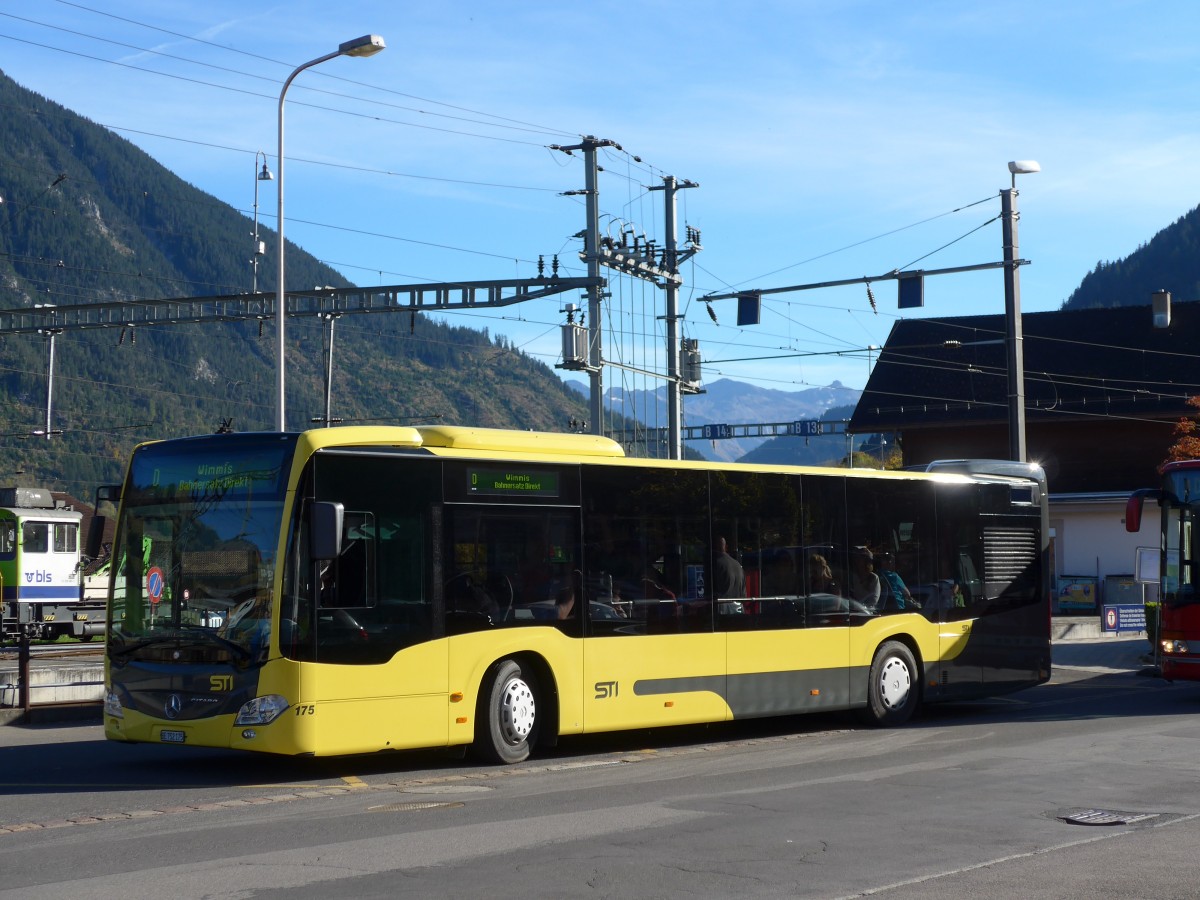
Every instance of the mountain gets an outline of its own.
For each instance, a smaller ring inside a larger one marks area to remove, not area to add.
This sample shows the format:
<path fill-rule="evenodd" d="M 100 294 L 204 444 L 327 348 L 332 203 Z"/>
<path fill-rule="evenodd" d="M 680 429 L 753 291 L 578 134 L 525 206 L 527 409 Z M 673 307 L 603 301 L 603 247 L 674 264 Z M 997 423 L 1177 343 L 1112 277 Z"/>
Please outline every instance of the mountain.
<path fill-rule="evenodd" d="M 0 309 L 158 298 L 228 295 L 249 290 L 251 218 L 180 179 L 125 139 L 0 75 Z M 46 425 L 49 340 L 41 335 L 0 335 L 0 390 L 7 401 L 0 424 L 0 483 L 35 483 L 89 498 L 97 485 L 119 481 L 130 450 L 139 441 L 213 431 L 227 418 L 237 431 L 274 428 L 275 332 L 248 322 L 217 326 L 165 326 L 69 331 L 56 336 L 51 421 L 52 438 L 29 436 Z M 586 417 L 586 404 L 548 367 L 481 331 L 450 326 L 419 315 L 344 316 L 336 327 L 332 414 L 344 419 L 400 423 L 418 420 L 563 431 L 571 417 Z M 324 412 L 323 325 L 296 319 L 288 327 L 288 426 L 299 429 Z M 289 286 L 351 286 L 343 276 L 291 243 L 287 254 Z M 259 291 L 275 291 L 273 265 L 259 269 Z M 271 258 L 276 234 L 259 224 Z"/>
<path fill-rule="evenodd" d="M 0 309 L 175 297 L 228 295 L 246 291 L 250 280 L 247 239 L 254 226 L 249 216 L 186 183 L 126 140 L 0 74 Z M 140 441 L 213 431 L 226 419 L 239 431 L 274 428 L 275 341 L 251 322 L 216 326 L 148 326 L 64 332 L 56 337 L 53 390 L 48 390 L 50 340 L 42 335 L 0 335 L 0 391 L 6 402 L 0 418 L 0 485 L 34 483 L 88 498 L 98 485 L 119 481 L 131 448 Z M 348 421 L 421 422 L 558 430 L 587 417 L 587 399 L 544 364 L 487 333 L 404 314 L 343 317 L 336 328 L 332 414 Z M 1185 299 L 1200 295 L 1200 212 L 1194 210 L 1120 262 L 1098 264 L 1067 302 L 1066 307 L 1144 304 L 1152 291 L 1165 287 Z M 765 390 L 722 378 L 683 402 L 686 424 L 773 422 L 818 418 L 830 408 L 856 403 L 859 392 L 838 384 L 797 392 Z M 288 427 L 303 428 L 324 409 L 323 323 L 296 319 L 288 326 Z M 293 244 L 288 247 L 288 286 L 351 286 L 343 276 Z M 628 416 L 665 421 L 664 391 L 644 395 L 609 394 L 611 408 Z M 762 440 L 688 442 L 685 451 L 728 460 L 759 449 Z M 800 451 L 805 439 L 779 438 L 762 452 Z M 274 291 L 274 266 L 259 269 L 259 290 Z M 271 259 L 276 234 L 259 224 Z M 53 437 L 33 437 L 48 421 Z"/>
<path fill-rule="evenodd" d="M 1098 263 L 1063 305 L 1065 309 L 1147 305 L 1157 290 L 1168 290 L 1179 300 L 1194 300 L 1200 297 L 1200 206 L 1159 232 L 1147 243 L 1122 260 Z"/>
<path fill-rule="evenodd" d="M 850 452 L 851 440 L 855 450 L 865 450 L 878 456 L 880 441 L 878 436 L 855 435 L 851 436 L 844 433 L 833 433 L 810 437 L 782 436 L 768 439 L 742 457 L 739 461 L 747 463 L 774 465 L 841 465 Z M 848 422 L 854 411 L 854 405 L 828 408 L 819 418 L 823 422 L 844 424 Z"/>
<path fill-rule="evenodd" d="M 762 388 L 729 379 L 720 379 L 703 385 L 704 393 L 683 397 L 684 426 L 699 426 L 711 424 L 763 424 L 820 419 L 831 407 L 845 407 L 851 411 L 861 392 L 834 381 L 832 385 L 793 392 Z M 609 390 L 606 402 L 615 410 L 644 424 L 655 425 L 667 421 L 666 389 L 661 388 L 653 392 Z M 781 447 L 790 446 L 797 451 L 796 459 L 776 459 L 775 462 L 798 462 L 808 454 L 800 450 L 803 439 L 786 437 L 773 439 L 753 438 L 687 442 L 687 446 L 708 459 L 732 461 L 741 459 L 769 440 L 782 442 Z"/>

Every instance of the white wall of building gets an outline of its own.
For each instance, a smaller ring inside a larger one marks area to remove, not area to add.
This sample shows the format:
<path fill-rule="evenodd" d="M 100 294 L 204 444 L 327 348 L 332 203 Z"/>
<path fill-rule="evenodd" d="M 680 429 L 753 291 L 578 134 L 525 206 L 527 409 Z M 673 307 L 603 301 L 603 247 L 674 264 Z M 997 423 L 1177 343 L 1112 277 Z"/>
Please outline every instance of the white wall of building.
<path fill-rule="evenodd" d="M 1158 507 L 1147 503 L 1140 532 L 1132 534 L 1125 531 L 1125 495 L 1111 498 L 1085 500 L 1051 499 L 1049 512 L 1054 544 L 1054 573 L 1056 585 L 1061 586 L 1072 577 L 1096 577 L 1098 602 L 1134 602 L 1137 598 L 1117 594 L 1119 578 L 1113 577 L 1107 597 L 1104 588 L 1110 576 L 1133 576 L 1138 547 L 1158 547 Z M 1157 600 L 1158 584 L 1145 584 L 1145 601 Z"/>

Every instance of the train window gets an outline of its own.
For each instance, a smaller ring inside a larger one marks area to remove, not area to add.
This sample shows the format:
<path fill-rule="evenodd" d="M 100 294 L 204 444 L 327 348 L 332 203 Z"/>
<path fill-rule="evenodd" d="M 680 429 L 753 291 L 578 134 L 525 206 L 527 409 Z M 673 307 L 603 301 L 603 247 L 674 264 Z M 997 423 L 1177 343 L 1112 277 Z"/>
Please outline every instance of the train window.
<path fill-rule="evenodd" d="M 22 525 L 22 544 L 24 553 L 46 553 L 49 549 L 49 523 L 27 522 Z"/>
<path fill-rule="evenodd" d="M 77 526 L 73 524 L 54 524 L 54 553 L 74 553 L 77 549 Z"/>

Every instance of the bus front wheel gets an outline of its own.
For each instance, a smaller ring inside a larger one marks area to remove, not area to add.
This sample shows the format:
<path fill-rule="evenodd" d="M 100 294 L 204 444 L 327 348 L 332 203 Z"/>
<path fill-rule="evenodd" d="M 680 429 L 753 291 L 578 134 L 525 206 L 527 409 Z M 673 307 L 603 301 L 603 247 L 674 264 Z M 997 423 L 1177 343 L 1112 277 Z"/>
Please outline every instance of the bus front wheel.
<path fill-rule="evenodd" d="M 505 659 L 494 665 L 482 685 L 476 720 L 476 733 L 473 749 L 476 756 L 485 761 L 507 764 L 520 762 L 528 758 L 532 746 L 536 743 L 541 723 L 538 702 L 538 685 L 533 672 L 514 659 Z"/>
<path fill-rule="evenodd" d="M 869 677 L 867 705 L 862 717 L 866 723 L 877 726 L 896 726 L 904 723 L 911 717 L 918 703 L 920 687 L 920 674 L 914 657 L 909 647 L 899 641 L 887 641 L 878 650 L 872 663 Z"/>

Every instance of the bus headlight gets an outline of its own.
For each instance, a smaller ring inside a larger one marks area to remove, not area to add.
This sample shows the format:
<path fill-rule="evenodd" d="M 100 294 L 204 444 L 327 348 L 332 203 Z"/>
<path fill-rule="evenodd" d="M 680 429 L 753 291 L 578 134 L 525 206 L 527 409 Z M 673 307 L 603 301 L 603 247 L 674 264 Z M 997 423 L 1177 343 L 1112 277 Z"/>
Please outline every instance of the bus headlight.
<path fill-rule="evenodd" d="M 240 709 L 235 720 L 236 725 L 264 725 L 269 724 L 285 712 L 290 706 L 289 701 L 282 696 L 274 694 L 256 698 L 244 704 Z"/>
<path fill-rule="evenodd" d="M 1185 654 L 1189 653 L 1189 648 L 1187 642 L 1180 640 L 1164 640 L 1161 642 L 1162 650 L 1165 654 L 1173 655 L 1178 654 Z"/>
<path fill-rule="evenodd" d="M 117 692 L 112 689 L 105 691 L 103 709 L 104 714 L 115 718 L 123 718 L 123 708 L 120 702 Z"/>

